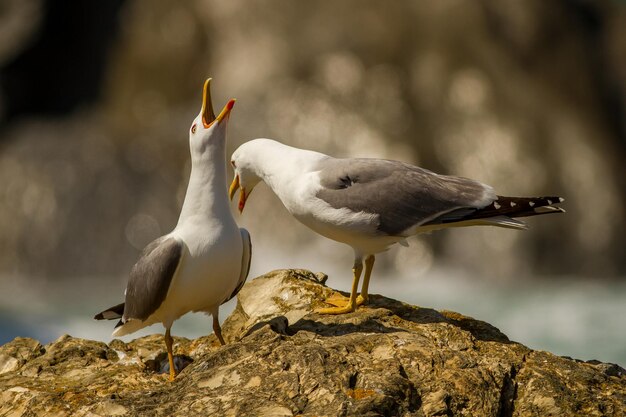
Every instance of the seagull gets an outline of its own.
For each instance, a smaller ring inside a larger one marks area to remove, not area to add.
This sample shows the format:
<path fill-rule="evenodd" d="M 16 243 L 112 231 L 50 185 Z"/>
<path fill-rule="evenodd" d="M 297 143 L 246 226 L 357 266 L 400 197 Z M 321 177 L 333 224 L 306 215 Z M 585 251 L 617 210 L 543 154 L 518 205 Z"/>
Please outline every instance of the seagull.
<path fill-rule="evenodd" d="M 125 294 L 125 302 L 97 314 L 94 319 L 120 319 L 113 332 L 114 337 L 127 335 L 147 326 L 161 322 L 165 328 L 165 342 L 167 349 L 169 365 L 169 380 L 174 381 L 176 370 L 173 362 L 172 339 L 170 332 L 173 322 L 188 312 L 204 312 L 213 316 L 213 331 L 224 346 L 218 314 L 220 305 L 233 298 L 243 286 L 249 272 L 251 256 L 251 240 L 247 230 L 238 227 L 231 213 L 226 184 L 226 133 L 230 112 L 236 102 L 232 98 L 218 116 L 214 114 L 210 93 L 210 78 L 204 83 L 201 113 L 193 120 L 189 133 L 189 140 L 192 166 L 188 187 L 178 222 L 174 230 L 148 244 L 131 271 Z"/>
<path fill-rule="evenodd" d="M 354 250 L 353 279 L 350 298 L 336 295 L 324 301 L 335 306 L 316 310 L 323 314 L 342 314 L 352 312 L 359 306 L 368 302 L 368 288 L 376 254 L 387 250 L 396 243 L 407 246 L 406 239 L 415 234 L 453 227 L 487 225 L 513 229 L 527 229 L 526 224 L 514 218 L 564 212 L 562 208 L 553 205 L 565 201 L 559 197 L 506 197 L 497 195 L 492 187 L 471 179 L 455 176 L 441 175 L 419 167 L 393 160 L 357 158 L 335 158 L 322 153 L 291 147 L 271 139 L 260 138 L 243 143 L 233 154 L 231 160 L 235 175 L 229 190 L 230 200 L 240 188 L 238 208 L 241 213 L 250 194 L 259 181 L 265 182 L 279 198 L 289 213 L 306 226 L 325 237 L 349 245 Z M 365 264 L 361 294 L 357 297 L 358 285 Z"/>

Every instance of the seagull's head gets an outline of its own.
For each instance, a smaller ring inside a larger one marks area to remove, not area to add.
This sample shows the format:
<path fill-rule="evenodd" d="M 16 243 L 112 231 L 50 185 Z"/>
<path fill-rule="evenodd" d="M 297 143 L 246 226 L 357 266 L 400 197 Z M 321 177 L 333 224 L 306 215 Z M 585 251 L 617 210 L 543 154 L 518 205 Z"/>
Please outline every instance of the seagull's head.
<path fill-rule="evenodd" d="M 210 145 L 216 143 L 225 144 L 226 130 L 231 110 L 235 103 L 236 99 L 230 99 L 217 117 L 213 110 L 210 89 L 211 77 L 205 81 L 203 89 L 203 95 L 201 111 L 191 124 L 189 134 L 190 144 L 192 155 L 195 153 L 203 154 Z"/>
<path fill-rule="evenodd" d="M 254 188 L 262 179 L 257 175 L 253 158 L 256 152 L 248 152 L 248 148 L 251 143 L 247 142 L 240 146 L 233 154 L 230 161 L 234 171 L 234 178 L 230 186 L 229 193 L 230 200 L 232 200 L 237 190 L 240 190 L 238 207 L 240 214 L 243 210 L 247 199 Z"/>

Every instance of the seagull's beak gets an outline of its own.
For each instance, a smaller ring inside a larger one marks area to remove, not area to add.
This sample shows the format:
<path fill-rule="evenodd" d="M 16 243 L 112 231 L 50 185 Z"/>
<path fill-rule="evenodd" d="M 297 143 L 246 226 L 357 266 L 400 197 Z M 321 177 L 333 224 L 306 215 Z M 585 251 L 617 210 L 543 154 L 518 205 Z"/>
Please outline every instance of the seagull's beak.
<path fill-rule="evenodd" d="M 208 78 L 204 84 L 203 93 L 203 97 L 201 113 L 202 117 L 202 122 L 205 128 L 208 128 L 213 122 L 216 118 L 213 110 L 211 97 L 210 90 L 210 86 L 211 78 Z"/>
<path fill-rule="evenodd" d="M 222 120 L 228 116 L 234 105 L 236 101 L 236 99 L 230 99 L 220 113 L 215 119 L 218 124 L 221 123 Z"/>
<path fill-rule="evenodd" d="M 239 200 L 238 207 L 240 214 L 242 213 L 245 206 L 245 203 L 247 199 L 247 196 L 244 188 L 242 187 L 240 191 L 240 195 Z"/>
<path fill-rule="evenodd" d="M 239 189 L 240 185 L 239 179 L 239 175 L 236 174 L 230 186 L 229 191 L 229 198 L 232 202 L 232 200 L 236 191 Z"/>
<path fill-rule="evenodd" d="M 204 128 L 209 128 L 216 120 L 218 124 L 225 118 L 227 117 L 234 105 L 236 100 L 234 99 L 229 100 L 218 116 L 216 117 L 212 106 L 212 102 L 211 98 L 210 87 L 211 77 L 205 81 L 203 91 L 203 97 L 201 113 L 202 121 Z"/>
<path fill-rule="evenodd" d="M 239 175 L 235 175 L 235 177 L 232 182 L 229 189 L 229 196 L 230 200 L 232 200 L 236 192 L 240 187 Z M 243 187 L 241 187 L 238 206 L 239 211 L 241 214 L 245 206 L 245 203 L 247 198 L 245 190 Z"/>

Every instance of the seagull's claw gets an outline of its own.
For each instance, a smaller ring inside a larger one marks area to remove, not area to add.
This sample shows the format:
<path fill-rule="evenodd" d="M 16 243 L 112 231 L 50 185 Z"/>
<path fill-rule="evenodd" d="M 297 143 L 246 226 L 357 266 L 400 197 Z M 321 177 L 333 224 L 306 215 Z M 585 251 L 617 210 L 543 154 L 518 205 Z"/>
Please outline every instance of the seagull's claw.
<path fill-rule="evenodd" d="M 368 297 L 367 295 L 363 296 L 361 293 L 357 298 L 356 301 L 356 305 L 359 306 L 363 305 L 368 303 Z"/>
<path fill-rule="evenodd" d="M 321 308 L 314 310 L 316 313 L 321 314 L 328 314 L 335 315 L 344 314 L 352 312 L 356 309 L 356 307 L 358 306 L 349 304 L 342 307 L 337 307 Z"/>
<path fill-rule="evenodd" d="M 338 307 L 344 307 L 348 305 L 350 300 L 350 298 L 343 295 L 335 291 L 332 295 L 324 300 L 325 303 Z"/>
<path fill-rule="evenodd" d="M 348 305 L 350 301 L 350 298 L 343 295 L 335 291 L 332 295 L 324 300 L 325 303 L 338 307 L 344 307 Z M 356 302 L 356 306 L 361 306 L 359 305 L 367 304 L 368 300 L 367 294 L 364 298 L 362 295 L 358 295 Z"/>

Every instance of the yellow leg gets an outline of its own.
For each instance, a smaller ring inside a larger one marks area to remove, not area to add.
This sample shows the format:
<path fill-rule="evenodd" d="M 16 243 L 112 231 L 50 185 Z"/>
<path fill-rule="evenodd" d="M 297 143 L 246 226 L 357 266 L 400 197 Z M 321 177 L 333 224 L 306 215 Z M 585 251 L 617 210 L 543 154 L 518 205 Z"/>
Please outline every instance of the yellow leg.
<path fill-rule="evenodd" d="M 226 344 L 222 336 L 221 329 L 221 327 L 219 323 L 219 319 L 217 315 L 213 315 L 213 330 L 219 341 L 222 346 Z"/>
<path fill-rule="evenodd" d="M 174 364 L 172 345 L 173 345 L 173 340 L 170 334 L 170 329 L 168 328 L 165 333 L 165 342 L 167 350 L 170 370 L 169 375 L 169 381 L 171 382 L 175 380 L 176 374 L 176 370 Z"/>
<path fill-rule="evenodd" d="M 323 314 L 342 314 L 352 312 L 356 309 L 357 306 L 356 302 L 358 287 L 358 285 L 363 268 L 362 262 L 359 258 L 355 263 L 353 270 L 353 280 L 350 298 L 348 300 L 347 304 L 343 306 L 334 307 L 317 309 L 316 312 Z"/>
<path fill-rule="evenodd" d="M 365 260 L 365 267 L 364 280 L 362 286 L 361 294 L 357 297 L 357 305 L 367 304 L 368 300 L 368 289 L 371 273 L 374 265 L 375 259 L 375 255 L 368 255 Z"/>

